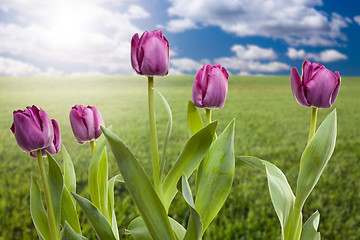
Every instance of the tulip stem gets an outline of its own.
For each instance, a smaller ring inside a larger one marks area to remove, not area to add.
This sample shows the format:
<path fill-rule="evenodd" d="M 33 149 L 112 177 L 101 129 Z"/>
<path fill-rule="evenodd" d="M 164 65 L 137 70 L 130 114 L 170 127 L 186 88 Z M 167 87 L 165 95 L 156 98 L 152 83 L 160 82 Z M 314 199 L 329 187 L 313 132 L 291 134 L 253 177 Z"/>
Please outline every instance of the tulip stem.
<path fill-rule="evenodd" d="M 149 114 L 150 132 L 150 136 L 151 152 L 152 158 L 153 178 L 155 191 L 156 191 L 160 199 L 162 199 L 162 186 L 160 178 L 161 179 L 159 162 L 158 145 L 156 127 L 155 109 L 154 94 L 153 86 L 154 84 L 154 77 L 152 77 L 148 76 L 148 98 Z"/>
<path fill-rule="evenodd" d="M 42 181 L 45 194 L 46 203 L 46 207 L 48 216 L 48 222 L 51 236 L 53 240 L 54 240 L 58 239 L 57 232 L 55 224 L 55 216 L 53 210 L 52 202 L 50 193 L 49 186 L 45 171 L 42 155 L 41 150 L 35 150 L 36 154 L 40 171 L 40 173 Z"/>
<path fill-rule="evenodd" d="M 312 107 L 312 109 L 310 125 L 308 141 L 308 144 L 314 135 L 316 131 L 316 127 L 317 113 L 318 109 L 314 107 Z"/>
<path fill-rule="evenodd" d="M 211 109 L 205 108 L 206 116 L 206 125 L 210 124 L 211 122 Z"/>
<path fill-rule="evenodd" d="M 93 139 L 91 142 L 90 140 L 90 144 L 92 155 L 92 157 L 95 153 L 95 142 Z"/>

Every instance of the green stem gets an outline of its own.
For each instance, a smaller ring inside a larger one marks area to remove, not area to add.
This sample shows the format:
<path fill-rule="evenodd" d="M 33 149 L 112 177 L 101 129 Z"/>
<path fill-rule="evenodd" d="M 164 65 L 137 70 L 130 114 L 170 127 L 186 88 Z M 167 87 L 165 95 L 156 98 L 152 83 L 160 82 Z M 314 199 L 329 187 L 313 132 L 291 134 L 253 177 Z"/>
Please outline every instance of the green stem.
<path fill-rule="evenodd" d="M 36 154 L 40 171 L 40 173 L 42 181 L 45 194 L 46 203 L 46 207 L 48 216 L 48 222 L 51 236 L 53 240 L 54 240 L 58 239 L 56 226 L 55 225 L 55 216 L 53 210 L 52 202 L 49 187 L 48 181 L 46 176 L 45 169 L 41 152 L 41 150 L 36 150 Z"/>
<path fill-rule="evenodd" d="M 205 108 L 206 114 L 206 125 L 210 124 L 211 122 L 211 109 Z"/>
<path fill-rule="evenodd" d="M 91 149 L 92 155 L 92 157 L 95 153 L 95 141 L 93 140 L 91 141 L 90 142 Z"/>
<path fill-rule="evenodd" d="M 312 107 L 312 109 L 310 125 L 308 141 L 308 144 L 314 135 L 316 131 L 316 126 L 317 114 L 317 110 L 319 109 Z"/>
<path fill-rule="evenodd" d="M 151 152 L 152 158 L 153 178 L 155 191 L 156 191 L 160 199 L 162 199 L 162 187 L 160 179 L 160 169 L 159 162 L 158 145 L 156 127 L 155 110 L 154 93 L 153 86 L 154 82 L 154 78 L 149 76 L 148 79 L 148 100 L 149 114 L 150 132 L 150 136 Z"/>
<path fill-rule="evenodd" d="M 293 213 L 291 214 L 292 218 L 290 220 L 290 229 L 288 238 L 285 237 L 286 240 L 299 240 L 301 235 L 302 225 L 302 206 L 299 206 L 295 199 L 295 203 Z"/>

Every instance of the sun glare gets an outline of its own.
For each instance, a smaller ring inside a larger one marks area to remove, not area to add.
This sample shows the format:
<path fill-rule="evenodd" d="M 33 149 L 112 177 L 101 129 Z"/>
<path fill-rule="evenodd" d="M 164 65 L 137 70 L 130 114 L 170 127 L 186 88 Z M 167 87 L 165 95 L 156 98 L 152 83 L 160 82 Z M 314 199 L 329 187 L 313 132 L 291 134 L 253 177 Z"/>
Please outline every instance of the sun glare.
<path fill-rule="evenodd" d="M 69 2 L 57 5 L 54 12 L 54 16 L 50 16 L 49 27 L 49 37 L 53 44 L 60 48 L 72 49 L 79 46 L 86 38 L 86 34 L 90 27 L 91 15 L 88 11 L 84 11 L 84 7 L 80 8 L 80 6 L 76 4 L 69 4 Z"/>

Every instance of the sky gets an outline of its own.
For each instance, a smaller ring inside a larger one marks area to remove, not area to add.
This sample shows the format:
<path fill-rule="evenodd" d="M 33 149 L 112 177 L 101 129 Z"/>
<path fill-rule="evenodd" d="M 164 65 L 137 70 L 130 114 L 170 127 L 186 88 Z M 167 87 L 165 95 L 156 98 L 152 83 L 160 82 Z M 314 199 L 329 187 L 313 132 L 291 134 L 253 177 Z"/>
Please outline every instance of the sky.
<path fill-rule="evenodd" d="M 302 62 L 307 59 L 313 62 L 319 62 L 332 71 L 339 71 L 341 76 L 360 76 L 360 1 L 354 0 L 189 0 L 32 0 L 0 0 L 0 76 L 69 76 L 86 75 L 135 75 L 130 62 L 130 42 L 134 34 L 161 28 L 170 45 L 170 67 L 169 74 L 194 74 L 205 64 L 221 63 L 231 75 L 288 75 L 291 67 L 297 67 L 300 73 Z"/>

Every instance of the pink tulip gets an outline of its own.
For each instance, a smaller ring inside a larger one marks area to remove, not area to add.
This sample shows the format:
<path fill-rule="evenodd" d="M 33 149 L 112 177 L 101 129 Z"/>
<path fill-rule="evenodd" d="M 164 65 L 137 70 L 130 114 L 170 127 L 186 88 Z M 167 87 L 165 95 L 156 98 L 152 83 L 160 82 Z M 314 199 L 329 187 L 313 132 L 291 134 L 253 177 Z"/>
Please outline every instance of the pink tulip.
<path fill-rule="evenodd" d="M 41 150 L 42 156 L 45 157 L 46 155 L 46 154 L 45 150 L 49 152 L 51 155 L 55 155 L 56 154 L 60 151 L 61 145 L 61 138 L 60 129 L 58 124 L 56 120 L 52 119 L 51 120 L 52 124 L 54 133 L 54 137 L 52 143 L 47 147 Z M 31 157 L 36 158 L 36 154 L 35 151 L 33 151 L 29 153 Z"/>
<path fill-rule="evenodd" d="M 132 37 L 131 46 L 131 63 L 133 68 L 137 73 L 141 75 L 152 76 L 163 76 L 168 74 L 169 66 L 169 44 L 168 40 L 164 37 L 161 30 L 156 30 L 154 31 L 145 31 L 139 39 L 139 35 L 137 33 Z"/>
<path fill-rule="evenodd" d="M 13 112 L 13 118 L 14 120 L 12 126 L 10 128 L 14 135 L 20 148 L 25 152 L 29 152 L 45 148 L 49 146 L 52 142 L 54 137 L 54 130 L 51 122 L 49 117 L 45 111 L 41 109 L 40 110 L 34 105 L 31 107 L 28 106 L 25 110 L 18 110 Z"/>
<path fill-rule="evenodd" d="M 214 64 L 214 66 L 207 64 L 202 67 L 197 73 L 194 80 L 192 90 L 192 99 L 195 105 L 196 106 L 202 108 L 216 108 L 221 109 L 224 105 L 226 98 L 228 87 L 228 79 L 229 75 L 226 69 L 219 64 Z"/>
<path fill-rule="evenodd" d="M 323 108 L 330 108 L 336 100 L 340 86 L 341 81 L 341 77 L 337 71 L 334 73 L 327 69 L 322 65 L 318 63 L 310 63 L 308 60 L 303 62 L 302 73 L 301 79 L 298 71 L 295 67 L 291 69 L 290 74 L 290 78 L 291 86 L 294 98 L 300 105 L 308 107 Z"/>
<path fill-rule="evenodd" d="M 71 125 L 74 135 L 78 142 L 82 144 L 88 141 L 96 140 L 100 136 L 102 132 L 100 126 L 105 126 L 103 119 L 99 111 L 95 106 L 91 106 L 85 107 L 81 105 L 75 105 L 70 112 L 70 121 Z"/>

